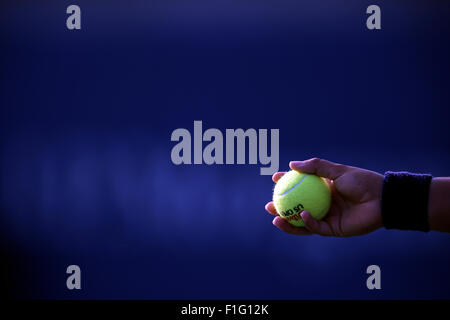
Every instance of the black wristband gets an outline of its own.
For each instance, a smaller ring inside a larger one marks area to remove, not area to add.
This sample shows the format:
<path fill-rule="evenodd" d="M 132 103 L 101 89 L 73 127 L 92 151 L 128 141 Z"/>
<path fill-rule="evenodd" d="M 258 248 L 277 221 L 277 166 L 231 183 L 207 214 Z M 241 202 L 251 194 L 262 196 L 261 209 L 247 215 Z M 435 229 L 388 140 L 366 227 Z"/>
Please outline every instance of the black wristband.
<path fill-rule="evenodd" d="M 406 172 L 391 172 L 389 171 L 385 173 L 383 185 L 381 206 L 383 223 L 386 229 L 414 230 L 427 232 L 430 230 L 428 220 L 428 206 L 429 192 L 432 176 L 427 174 L 414 174 Z"/>

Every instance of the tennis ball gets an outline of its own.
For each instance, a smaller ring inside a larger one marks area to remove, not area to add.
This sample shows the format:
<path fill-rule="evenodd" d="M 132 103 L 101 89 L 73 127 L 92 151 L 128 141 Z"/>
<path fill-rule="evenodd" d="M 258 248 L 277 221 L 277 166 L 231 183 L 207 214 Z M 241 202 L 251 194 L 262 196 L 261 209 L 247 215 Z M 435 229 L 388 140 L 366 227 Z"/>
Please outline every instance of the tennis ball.
<path fill-rule="evenodd" d="M 320 220 L 325 217 L 330 207 L 331 201 L 331 193 L 328 183 L 322 178 L 315 175 L 303 173 L 292 170 L 288 172 L 276 183 L 273 194 L 273 200 L 277 213 L 291 224 L 295 226 L 305 226 L 301 218 L 300 213 L 305 210 L 309 212 L 315 219 Z"/>

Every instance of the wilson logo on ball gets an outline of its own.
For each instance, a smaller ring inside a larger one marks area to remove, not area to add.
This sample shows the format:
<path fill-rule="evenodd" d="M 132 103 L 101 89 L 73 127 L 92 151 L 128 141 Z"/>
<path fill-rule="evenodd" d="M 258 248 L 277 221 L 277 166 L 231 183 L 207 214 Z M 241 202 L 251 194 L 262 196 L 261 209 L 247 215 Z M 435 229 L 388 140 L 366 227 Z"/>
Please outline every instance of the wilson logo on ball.
<path fill-rule="evenodd" d="M 300 203 L 299 204 L 292 208 L 282 212 L 281 213 L 282 216 L 288 217 L 296 213 L 302 212 L 304 210 L 304 206 Z"/>

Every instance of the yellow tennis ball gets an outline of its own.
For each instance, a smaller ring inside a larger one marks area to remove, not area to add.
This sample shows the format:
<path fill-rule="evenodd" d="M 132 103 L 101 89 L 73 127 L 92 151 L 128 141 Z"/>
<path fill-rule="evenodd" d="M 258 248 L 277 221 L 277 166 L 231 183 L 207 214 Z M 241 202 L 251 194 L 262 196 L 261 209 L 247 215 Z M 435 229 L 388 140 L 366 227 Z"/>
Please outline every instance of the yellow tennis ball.
<path fill-rule="evenodd" d="M 304 226 L 300 213 L 305 210 L 309 212 L 315 219 L 320 220 L 326 216 L 331 204 L 331 193 L 328 183 L 322 178 L 315 175 L 303 173 L 292 170 L 288 172 L 276 183 L 273 194 L 273 200 L 277 213 L 291 224 L 295 226 Z"/>

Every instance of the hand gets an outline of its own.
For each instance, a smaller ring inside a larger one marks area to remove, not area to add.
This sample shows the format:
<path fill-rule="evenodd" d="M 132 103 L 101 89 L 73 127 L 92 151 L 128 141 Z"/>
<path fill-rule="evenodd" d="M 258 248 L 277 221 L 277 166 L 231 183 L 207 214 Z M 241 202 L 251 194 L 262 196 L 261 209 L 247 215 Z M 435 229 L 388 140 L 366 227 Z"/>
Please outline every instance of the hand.
<path fill-rule="evenodd" d="M 304 161 L 294 161 L 289 164 L 290 168 L 301 172 L 313 174 L 326 178 L 330 186 L 332 194 L 332 201 L 330 209 L 326 217 L 321 221 L 314 219 L 307 210 L 302 212 L 301 215 L 306 227 L 296 227 L 290 224 L 278 215 L 272 202 L 267 203 L 265 208 L 270 213 L 276 215 L 273 221 L 274 225 L 285 232 L 297 235 L 302 235 L 319 234 L 325 236 L 337 236 L 341 237 L 362 235 L 374 231 L 382 226 L 381 206 L 381 199 L 383 176 L 375 172 L 359 168 L 334 163 L 324 160 L 316 158 Z M 271 177 L 275 183 L 283 176 L 285 172 L 277 172 Z"/>

